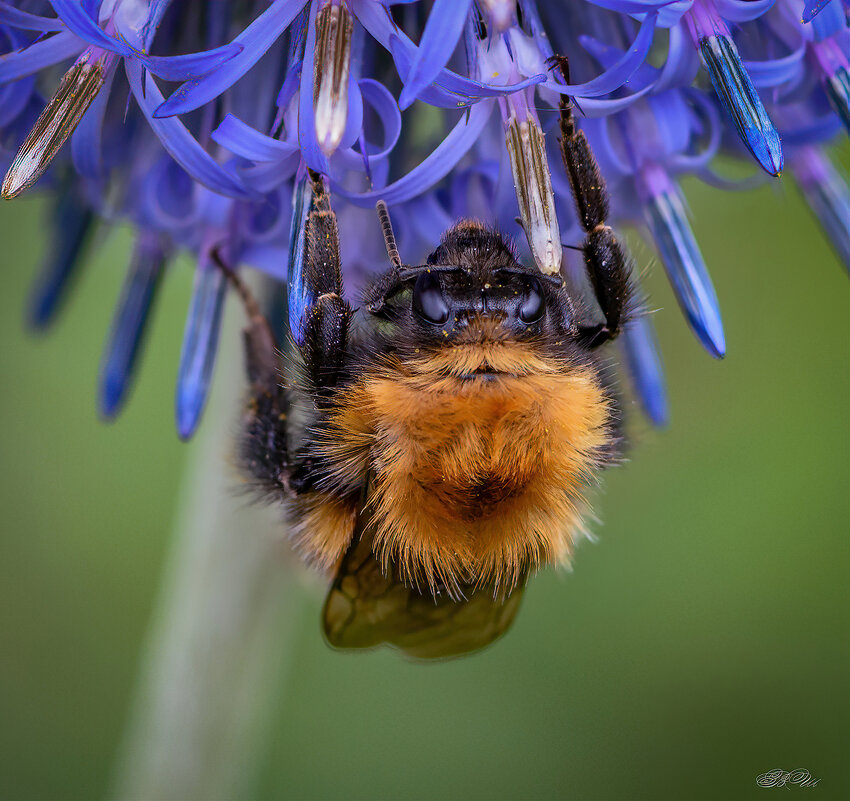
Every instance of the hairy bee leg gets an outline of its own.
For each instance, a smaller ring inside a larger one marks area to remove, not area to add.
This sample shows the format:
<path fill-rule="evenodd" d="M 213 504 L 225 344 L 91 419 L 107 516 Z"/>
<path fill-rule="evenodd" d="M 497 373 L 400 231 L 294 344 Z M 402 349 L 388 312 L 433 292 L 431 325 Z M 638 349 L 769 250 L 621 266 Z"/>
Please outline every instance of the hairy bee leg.
<path fill-rule="evenodd" d="M 606 223 L 609 213 L 607 188 L 592 150 L 583 131 L 577 129 L 570 98 L 562 94 L 559 103 L 561 153 L 576 205 L 580 222 L 587 233 L 583 249 L 586 267 L 596 298 L 605 317 L 605 324 L 582 328 L 581 333 L 589 346 L 594 347 L 614 338 L 620 333 L 632 296 L 629 259 L 611 227 Z M 567 57 L 557 56 L 552 59 L 554 65 L 560 69 L 566 83 L 570 83 Z"/>
<path fill-rule="evenodd" d="M 289 395 L 284 385 L 279 351 L 270 325 L 255 297 L 245 283 L 225 262 L 216 249 L 211 255 L 214 262 L 225 275 L 242 302 L 248 321 L 243 331 L 244 362 L 249 384 L 249 393 L 243 418 L 239 449 L 239 457 L 244 470 L 255 480 L 262 491 L 271 496 L 283 496 L 289 489 L 289 475 L 293 468 L 288 450 L 287 423 L 289 411 Z"/>
<path fill-rule="evenodd" d="M 317 403 L 322 404 L 333 391 L 343 364 L 346 347 L 351 309 L 342 296 L 342 279 L 340 263 L 338 226 L 322 177 L 311 170 L 309 174 L 312 183 L 313 199 L 306 225 L 305 237 L 304 282 L 310 302 L 307 309 L 302 350 L 308 377 L 316 394 Z"/>

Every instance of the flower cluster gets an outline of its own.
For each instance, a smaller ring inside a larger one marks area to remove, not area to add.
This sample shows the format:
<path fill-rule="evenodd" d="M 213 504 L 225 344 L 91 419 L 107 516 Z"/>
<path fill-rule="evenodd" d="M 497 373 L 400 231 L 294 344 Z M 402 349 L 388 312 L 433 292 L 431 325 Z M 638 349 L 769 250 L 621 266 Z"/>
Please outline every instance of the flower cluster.
<path fill-rule="evenodd" d="M 10 199 L 38 184 L 55 195 L 51 253 L 34 295 L 32 320 L 47 325 L 96 225 L 129 219 L 136 231 L 135 248 L 104 356 L 99 401 L 106 418 L 119 412 L 131 381 L 151 303 L 172 254 L 182 248 L 197 255 L 197 274 L 186 325 L 177 384 L 176 413 L 179 436 L 191 437 L 202 413 L 215 360 L 227 280 L 213 258 L 258 269 L 289 289 L 289 326 L 297 341 L 301 320 L 300 247 L 309 199 L 308 167 L 327 176 L 339 217 L 347 284 L 353 287 L 386 259 L 374 204 L 380 198 L 390 206 L 405 260 L 421 259 L 457 217 L 477 217 L 511 235 L 543 272 L 581 271 L 563 252 L 582 241 L 554 130 L 559 98 L 570 97 L 611 189 L 613 221 L 639 225 L 654 243 L 690 327 L 713 357 L 726 353 L 719 304 L 687 216 L 678 181 L 690 173 L 724 190 L 737 187 L 714 170 L 717 153 L 738 154 L 762 168 L 760 181 L 790 170 L 839 254 L 850 267 L 850 192 L 823 149 L 843 128 L 850 129 L 849 0 L 203 0 L 21 0 L 0 3 L 0 169 L 3 197 Z M 667 416 L 663 377 L 648 316 L 632 322 L 623 339 L 624 354 L 645 412 L 658 424 Z M 569 83 L 550 64 L 555 53 L 569 58 Z"/>

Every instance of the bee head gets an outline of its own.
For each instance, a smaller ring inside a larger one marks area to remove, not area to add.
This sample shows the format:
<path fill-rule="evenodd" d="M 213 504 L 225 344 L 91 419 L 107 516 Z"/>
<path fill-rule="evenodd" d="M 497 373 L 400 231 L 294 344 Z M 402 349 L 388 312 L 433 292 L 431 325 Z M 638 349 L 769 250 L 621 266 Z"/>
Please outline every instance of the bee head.
<path fill-rule="evenodd" d="M 398 267 L 383 284 L 377 283 L 365 306 L 374 314 L 384 314 L 391 318 L 421 345 L 451 345 L 481 342 L 521 341 L 539 338 L 541 334 L 560 330 L 568 322 L 561 275 L 549 276 L 519 263 L 510 247 L 499 234 L 474 222 L 462 221 L 447 232 L 423 265 Z"/>

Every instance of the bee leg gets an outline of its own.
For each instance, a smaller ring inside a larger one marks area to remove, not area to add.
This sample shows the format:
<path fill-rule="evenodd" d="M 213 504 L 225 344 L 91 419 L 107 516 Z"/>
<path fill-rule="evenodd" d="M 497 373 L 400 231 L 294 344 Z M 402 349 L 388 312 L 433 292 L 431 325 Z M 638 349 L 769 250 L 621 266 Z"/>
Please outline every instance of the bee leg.
<path fill-rule="evenodd" d="M 325 405 L 333 391 L 344 363 L 351 309 L 342 296 L 342 279 L 340 263 L 338 226 L 322 177 L 310 170 L 313 194 L 311 208 L 306 222 L 303 279 L 309 301 L 305 312 L 304 337 L 301 349 L 308 377 L 318 406 Z"/>
<path fill-rule="evenodd" d="M 249 321 L 243 330 L 244 362 L 249 384 L 249 394 L 243 418 L 239 452 L 240 461 L 245 472 L 253 478 L 262 492 L 273 497 L 282 497 L 289 489 L 289 476 L 293 468 L 288 448 L 287 421 L 290 406 L 288 392 L 284 385 L 280 354 L 271 328 L 256 299 L 242 280 L 224 261 L 217 249 L 212 254 L 212 258 L 239 296 Z"/>
<path fill-rule="evenodd" d="M 617 336 L 620 332 L 629 312 L 633 294 L 630 279 L 631 267 L 629 257 L 606 221 L 609 215 L 609 205 L 606 184 L 584 132 L 576 127 L 572 101 L 563 94 L 559 101 L 560 121 L 560 146 L 565 169 L 570 182 L 580 221 L 586 233 L 583 249 L 586 267 L 596 297 L 605 318 L 604 324 L 580 327 L 580 335 L 588 346 L 595 347 Z M 567 57 L 556 56 L 552 58 L 553 66 L 560 69 L 566 83 L 570 83 Z"/>

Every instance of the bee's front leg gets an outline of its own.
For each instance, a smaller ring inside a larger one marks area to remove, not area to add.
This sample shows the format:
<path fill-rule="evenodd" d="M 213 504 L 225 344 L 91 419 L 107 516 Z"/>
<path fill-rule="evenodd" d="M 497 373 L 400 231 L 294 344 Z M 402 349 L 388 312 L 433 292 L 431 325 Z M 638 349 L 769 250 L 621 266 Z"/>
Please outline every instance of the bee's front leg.
<path fill-rule="evenodd" d="M 310 171 L 313 195 L 310 212 L 306 222 L 303 279 L 308 303 L 305 311 L 303 343 L 299 343 L 310 383 L 318 406 L 324 405 L 335 387 L 344 364 L 351 310 L 348 304 L 342 297 L 343 288 L 340 261 L 338 226 L 323 179 L 319 174 Z"/>
<path fill-rule="evenodd" d="M 580 335 L 589 347 L 596 347 L 619 335 L 632 310 L 633 296 L 630 259 L 608 222 L 609 204 L 606 184 L 584 132 L 577 128 L 570 99 L 562 94 L 559 104 L 560 142 L 561 153 L 576 205 L 579 221 L 587 234 L 583 248 L 586 268 L 597 300 L 605 318 L 604 324 L 582 327 Z M 566 84 L 570 82 L 568 60 L 562 56 L 555 56 L 551 61 L 561 72 Z"/>

